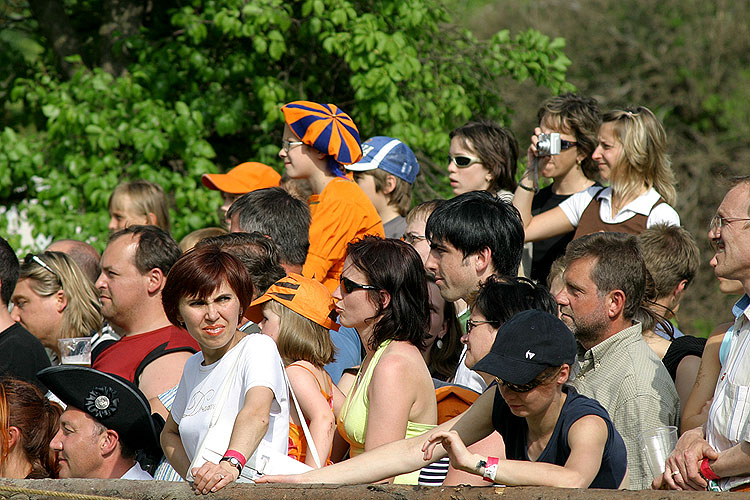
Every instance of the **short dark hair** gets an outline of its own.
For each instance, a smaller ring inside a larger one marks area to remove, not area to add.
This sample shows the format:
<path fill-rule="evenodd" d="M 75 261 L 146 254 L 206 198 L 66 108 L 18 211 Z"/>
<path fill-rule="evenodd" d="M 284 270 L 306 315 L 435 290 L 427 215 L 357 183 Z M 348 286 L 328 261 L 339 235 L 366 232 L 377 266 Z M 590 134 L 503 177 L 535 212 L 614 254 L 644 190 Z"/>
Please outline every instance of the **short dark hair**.
<path fill-rule="evenodd" d="M 143 275 L 154 269 L 158 267 L 166 277 L 174 263 L 181 257 L 181 252 L 177 243 L 169 233 L 157 226 L 149 225 L 133 225 L 112 234 L 109 239 L 109 244 L 121 236 L 131 235 L 138 240 L 138 246 L 135 255 L 135 266 Z"/>
<path fill-rule="evenodd" d="M 0 300 L 2 300 L 3 305 L 7 307 L 10 303 L 12 295 L 18 280 L 20 265 L 17 256 L 8 242 L 4 238 L 0 237 Z"/>
<path fill-rule="evenodd" d="M 590 278 L 597 287 L 599 294 L 603 295 L 614 290 L 622 290 L 626 298 L 623 314 L 624 319 L 632 319 L 641 306 L 646 286 L 646 267 L 638 240 L 635 235 L 615 232 L 598 232 L 574 240 L 568 245 L 565 256 L 567 268 L 573 262 L 583 258 L 592 258 L 596 259 Z"/>
<path fill-rule="evenodd" d="M 196 248 L 208 245 L 217 245 L 223 250 L 237 257 L 247 269 L 251 275 L 254 287 L 254 298 L 264 294 L 271 285 L 286 275 L 284 268 L 280 264 L 278 247 L 270 238 L 256 231 L 249 233 L 232 233 L 206 238 L 197 243 Z"/>
<path fill-rule="evenodd" d="M 515 277 L 503 278 L 495 276 L 491 276 L 481 284 L 473 306 L 496 328 L 501 326 L 517 313 L 532 309 L 544 311 L 556 316 L 558 312 L 558 307 L 555 299 L 545 287 L 529 279 L 522 277 Z"/>
<path fill-rule="evenodd" d="M 360 240 L 349 244 L 347 248 L 347 256 L 355 267 L 365 274 L 370 284 L 378 290 L 368 290 L 369 297 L 372 302 L 379 305 L 375 316 L 380 318 L 374 326 L 370 347 L 375 349 L 384 341 L 389 339 L 408 342 L 423 350 L 430 323 L 430 307 L 426 272 L 419 255 L 410 244 L 394 239 L 384 239 L 373 236 L 366 236 Z M 381 290 L 388 292 L 391 298 L 388 306 L 383 308 L 378 295 Z"/>
<path fill-rule="evenodd" d="M 491 121 L 484 120 L 475 122 L 470 122 L 450 132 L 449 138 L 457 137 L 465 142 L 469 141 L 471 147 L 476 153 L 484 166 L 489 170 L 491 178 L 489 191 L 496 193 L 501 190 L 514 191 L 516 187 L 515 177 L 519 152 L 518 144 L 513 132 Z"/>
<path fill-rule="evenodd" d="M 588 179 L 595 179 L 599 172 L 596 162 L 592 159 L 592 155 L 598 144 L 598 133 L 601 122 L 601 112 L 596 99 L 578 95 L 573 93 L 565 93 L 548 99 L 543 103 L 538 112 L 537 117 L 540 125 L 545 122 L 554 128 L 569 132 L 575 136 L 579 152 L 584 153 L 585 157 L 581 163 L 581 170 Z"/>
<path fill-rule="evenodd" d="M 519 212 L 513 205 L 494 196 L 486 191 L 472 191 L 455 197 L 440 204 L 428 218 L 426 226 L 426 237 L 432 242 L 448 242 L 466 257 L 488 247 L 492 253 L 492 262 L 495 274 L 506 276 L 516 276 L 520 265 L 524 241 L 524 229 Z"/>
<path fill-rule="evenodd" d="M 681 281 L 686 280 L 689 285 L 696 275 L 700 262 L 700 251 L 693 236 L 682 227 L 664 224 L 657 224 L 645 230 L 638 236 L 647 268 L 652 278 L 655 289 L 655 298 L 658 299 L 670 295 Z"/>
<path fill-rule="evenodd" d="M 168 320 L 176 326 L 182 326 L 178 319 L 180 299 L 184 297 L 194 297 L 205 299 L 211 294 L 226 280 L 240 301 L 240 316 L 246 310 L 252 300 L 253 290 L 252 279 L 249 272 L 238 258 L 216 245 L 205 245 L 192 249 L 187 252 L 175 263 L 167 277 L 166 283 L 162 292 L 162 304 Z"/>
<path fill-rule="evenodd" d="M 275 187 L 253 191 L 245 194 L 233 202 L 227 212 L 227 218 L 231 219 L 237 214 L 240 229 L 245 232 L 257 231 L 272 238 L 279 248 L 282 261 L 295 265 L 303 265 L 306 259 L 309 243 L 310 210 L 306 204 L 281 188 Z"/>

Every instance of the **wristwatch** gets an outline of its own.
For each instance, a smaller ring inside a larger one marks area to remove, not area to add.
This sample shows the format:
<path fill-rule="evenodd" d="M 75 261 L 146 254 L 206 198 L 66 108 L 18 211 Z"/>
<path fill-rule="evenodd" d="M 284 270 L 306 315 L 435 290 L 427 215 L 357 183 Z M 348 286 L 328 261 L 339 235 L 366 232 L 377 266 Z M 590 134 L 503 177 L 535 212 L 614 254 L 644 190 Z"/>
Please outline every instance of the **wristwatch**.
<path fill-rule="evenodd" d="M 229 463 L 229 464 L 237 469 L 239 474 L 241 475 L 243 467 L 241 463 L 237 458 L 224 456 L 219 461 L 220 463 L 225 461 Z"/>

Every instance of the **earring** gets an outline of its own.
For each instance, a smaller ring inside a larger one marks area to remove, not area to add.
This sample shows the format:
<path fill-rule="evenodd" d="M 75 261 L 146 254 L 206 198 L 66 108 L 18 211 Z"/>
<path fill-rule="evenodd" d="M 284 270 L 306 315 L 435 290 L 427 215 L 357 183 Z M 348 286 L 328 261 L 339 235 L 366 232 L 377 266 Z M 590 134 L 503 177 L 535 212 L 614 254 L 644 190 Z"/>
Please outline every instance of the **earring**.
<path fill-rule="evenodd" d="M 437 339 L 436 344 L 436 346 L 438 350 L 442 349 L 443 345 L 443 343 L 442 339 Z"/>

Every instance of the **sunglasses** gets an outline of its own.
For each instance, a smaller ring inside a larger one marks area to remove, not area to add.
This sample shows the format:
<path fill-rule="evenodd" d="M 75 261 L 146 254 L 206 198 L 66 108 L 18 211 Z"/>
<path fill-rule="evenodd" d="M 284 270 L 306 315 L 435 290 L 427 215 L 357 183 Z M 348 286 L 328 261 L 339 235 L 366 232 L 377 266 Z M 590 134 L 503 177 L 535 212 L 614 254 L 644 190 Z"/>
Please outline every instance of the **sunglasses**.
<path fill-rule="evenodd" d="M 515 384 L 501 380 L 498 377 L 494 377 L 498 387 L 505 387 L 514 392 L 521 393 L 525 393 L 530 391 L 545 383 L 554 377 L 560 372 L 558 370 L 543 376 L 539 376 L 530 382 L 525 384 Z"/>
<path fill-rule="evenodd" d="M 282 148 L 285 153 L 288 153 L 291 148 L 292 147 L 304 144 L 302 141 L 294 141 L 282 140 Z"/>
<path fill-rule="evenodd" d="M 481 163 L 481 159 L 469 156 L 463 155 L 458 155 L 454 156 L 449 154 L 449 165 L 452 161 L 458 168 L 466 168 L 474 164 Z"/>
<path fill-rule="evenodd" d="M 560 150 L 563 151 L 571 148 L 572 147 L 577 146 L 578 143 L 575 141 L 569 141 L 562 139 L 560 139 Z"/>
<path fill-rule="evenodd" d="M 359 289 L 368 290 L 378 290 L 378 288 L 372 285 L 365 285 L 357 283 L 348 278 L 341 276 L 339 281 L 342 288 L 347 294 L 349 294 Z"/>
<path fill-rule="evenodd" d="M 30 253 L 25 256 L 24 261 L 24 265 L 28 265 L 33 262 L 35 263 L 47 271 L 54 275 L 57 280 L 60 284 L 62 289 L 62 282 L 59 275 L 47 264 L 40 258 L 36 255 Z"/>

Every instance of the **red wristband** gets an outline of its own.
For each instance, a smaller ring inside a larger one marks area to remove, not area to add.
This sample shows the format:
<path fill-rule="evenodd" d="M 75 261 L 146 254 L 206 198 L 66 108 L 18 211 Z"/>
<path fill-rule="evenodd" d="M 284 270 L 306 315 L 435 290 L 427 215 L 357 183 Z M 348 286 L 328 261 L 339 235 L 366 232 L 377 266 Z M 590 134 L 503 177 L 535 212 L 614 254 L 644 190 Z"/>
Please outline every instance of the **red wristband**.
<path fill-rule="evenodd" d="M 488 457 L 486 463 L 484 467 L 483 479 L 489 482 L 494 483 L 499 461 L 499 458 L 495 457 Z"/>
<path fill-rule="evenodd" d="M 223 456 L 229 458 L 236 458 L 240 463 L 242 467 L 244 467 L 246 463 L 247 460 L 243 454 L 235 450 L 227 450 Z"/>
<path fill-rule="evenodd" d="M 709 462 L 709 458 L 704 458 L 701 463 L 700 467 L 700 471 L 703 476 L 706 480 L 713 480 L 715 481 L 721 478 L 713 472 L 711 468 Z"/>

